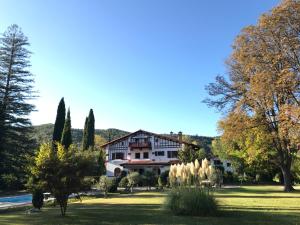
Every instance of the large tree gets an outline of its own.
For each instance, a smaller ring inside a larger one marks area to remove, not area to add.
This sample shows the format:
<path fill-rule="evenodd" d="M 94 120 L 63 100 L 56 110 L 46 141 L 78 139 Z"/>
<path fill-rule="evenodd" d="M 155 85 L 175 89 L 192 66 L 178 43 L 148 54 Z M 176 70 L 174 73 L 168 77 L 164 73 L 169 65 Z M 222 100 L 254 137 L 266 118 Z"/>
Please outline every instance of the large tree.
<path fill-rule="evenodd" d="M 285 0 L 271 11 L 261 16 L 257 24 L 253 26 L 249 26 L 243 29 L 236 39 L 233 48 L 233 52 L 227 63 L 229 70 L 229 81 L 222 76 L 217 76 L 215 83 L 211 83 L 207 88 L 212 97 L 206 101 L 210 105 L 231 113 L 223 121 L 224 134 L 235 130 L 235 135 L 241 134 L 246 130 L 249 132 L 258 129 L 265 136 L 269 146 L 263 150 L 272 152 L 272 162 L 276 164 L 281 170 L 284 178 L 284 191 L 293 191 L 291 175 L 291 167 L 294 155 L 297 151 L 300 137 L 300 91 L 300 2 L 295 0 Z"/>
<path fill-rule="evenodd" d="M 53 135 L 53 139 L 52 137 L 53 142 L 60 142 L 61 140 L 64 127 L 65 121 L 66 112 L 64 98 L 62 98 L 59 103 L 57 110 L 56 120 L 55 121 Z"/>
<path fill-rule="evenodd" d="M 69 148 L 69 147 L 72 143 L 71 125 L 70 109 L 68 109 L 67 116 L 67 118 L 66 118 L 63 130 L 61 142 L 62 144 L 65 148 Z"/>
<path fill-rule="evenodd" d="M 95 143 L 95 120 L 94 116 L 93 111 L 94 110 L 90 109 L 89 114 L 85 122 L 85 125 L 83 135 L 83 149 L 85 150 L 91 147 L 92 148 L 94 147 Z"/>
<path fill-rule="evenodd" d="M 32 151 L 32 142 L 30 139 L 31 123 L 28 115 L 34 110 L 34 106 L 28 101 L 33 99 L 35 96 L 33 89 L 33 76 L 29 69 L 30 67 L 30 57 L 31 53 L 28 49 L 29 44 L 28 39 L 17 25 L 12 25 L 0 36 L 0 183 L 5 184 L 4 178 L 11 177 L 16 177 L 17 180 L 21 180 L 20 176 L 24 173 L 24 167 L 26 160 L 26 155 Z"/>

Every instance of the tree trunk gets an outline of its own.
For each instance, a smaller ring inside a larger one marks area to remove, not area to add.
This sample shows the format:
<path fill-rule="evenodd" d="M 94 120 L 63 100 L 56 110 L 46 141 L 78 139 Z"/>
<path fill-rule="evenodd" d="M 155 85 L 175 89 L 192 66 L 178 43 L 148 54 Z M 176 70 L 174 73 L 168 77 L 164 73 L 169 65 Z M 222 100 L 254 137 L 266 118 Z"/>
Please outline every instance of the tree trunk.
<path fill-rule="evenodd" d="M 284 182 L 284 191 L 286 192 L 290 192 L 294 190 L 293 186 L 292 185 L 292 179 L 290 167 L 282 166 L 281 168 L 283 176 Z"/>

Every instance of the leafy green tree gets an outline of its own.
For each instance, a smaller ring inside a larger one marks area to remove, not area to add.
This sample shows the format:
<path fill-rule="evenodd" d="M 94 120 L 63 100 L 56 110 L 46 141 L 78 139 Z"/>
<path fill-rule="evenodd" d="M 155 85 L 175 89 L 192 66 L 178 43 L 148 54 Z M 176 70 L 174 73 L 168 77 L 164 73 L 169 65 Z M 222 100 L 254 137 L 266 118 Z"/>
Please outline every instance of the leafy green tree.
<path fill-rule="evenodd" d="M 69 147 L 72 143 L 71 125 L 70 109 L 68 109 L 67 116 L 67 118 L 66 118 L 63 131 L 62 136 L 61 142 L 62 144 L 65 148 L 69 148 Z"/>
<path fill-rule="evenodd" d="M 52 144 L 48 143 L 41 144 L 41 146 L 30 169 L 31 179 L 33 181 L 33 185 L 38 187 L 43 190 L 48 191 L 54 196 L 60 207 L 62 217 L 66 214 L 69 195 L 75 193 L 89 189 L 91 185 L 91 180 L 87 178 L 90 172 L 95 165 L 95 160 L 92 156 L 81 151 L 76 146 L 72 145 L 66 148 L 58 142 L 56 151 L 52 148 Z"/>
<path fill-rule="evenodd" d="M 62 138 L 62 135 L 65 123 L 65 111 L 66 113 L 64 98 L 62 98 L 59 103 L 57 110 L 56 120 L 55 121 L 53 135 L 53 139 L 52 137 L 53 142 L 60 142 Z"/>
<path fill-rule="evenodd" d="M 32 131 L 30 119 L 28 117 L 35 107 L 29 101 L 36 97 L 33 88 L 34 79 L 29 69 L 30 67 L 30 57 L 31 53 L 28 49 L 29 44 L 28 39 L 24 34 L 19 26 L 14 24 L 8 27 L 6 31 L 0 36 L 0 188 L 7 188 L 21 186 L 24 179 L 25 173 L 25 166 L 27 163 L 27 156 L 33 154 L 34 144 L 30 137 L 31 131 Z M 16 180 L 8 186 L 7 186 L 6 180 L 11 181 Z"/>
<path fill-rule="evenodd" d="M 190 145 L 184 145 L 183 149 L 178 151 L 178 158 L 181 162 L 186 163 L 190 162 L 194 162 L 196 159 L 201 160 L 205 158 L 206 158 L 206 154 L 204 149 L 203 148 L 197 149 Z"/>

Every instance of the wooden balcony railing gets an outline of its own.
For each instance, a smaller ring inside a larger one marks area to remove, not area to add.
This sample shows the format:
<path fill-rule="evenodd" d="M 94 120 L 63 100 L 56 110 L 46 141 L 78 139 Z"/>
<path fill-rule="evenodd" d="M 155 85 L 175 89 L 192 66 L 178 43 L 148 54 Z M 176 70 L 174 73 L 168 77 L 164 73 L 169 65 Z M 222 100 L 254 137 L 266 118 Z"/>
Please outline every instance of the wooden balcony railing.
<path fill-rule="evenodd" d="M 129 147 L 132 149 L 137 149 L 146 148 L 151 149 L 152 145 L 151 147 L 151 142 L 145 142 L 139 143 L 135 142 L 131 142 L 130 144 L 129 142 Z"/>

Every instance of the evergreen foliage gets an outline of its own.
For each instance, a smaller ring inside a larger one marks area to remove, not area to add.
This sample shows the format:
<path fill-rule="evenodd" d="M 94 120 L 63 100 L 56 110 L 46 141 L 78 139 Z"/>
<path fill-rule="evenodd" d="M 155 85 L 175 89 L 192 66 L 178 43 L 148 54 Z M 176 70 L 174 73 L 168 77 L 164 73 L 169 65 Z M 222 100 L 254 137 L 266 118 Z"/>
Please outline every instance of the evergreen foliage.
<path fill-rule="evenodd" d="M 83 134 L 83 145 L 82 143 L 83 150 L 86 150 L 90 148 L 93 148 L 95 144 L 95 120 L 94 116 L 93 111 L 94 110 L 90 109 L 89 114 L 85 121 L 85 124 Z"/>
<path fill-rule="evenodd" d="M 33 89 L 33 74 L 29 71 L 30 63 L 30 57 L 31 53 L 28 49 L 29 44 L 28 39 L 21 30 L 22 29 L 15 24 L 8 27 L 6 31 L 0 36 L 0 188 L 16 188 L 23 184 L 25 173 L 25 166 L 27 162 L 28 155 L 32 155 L 34 143 L 30 136 L 32 130 L 30 121 L 28 117 L 30 113 L 34 110 L 34 106 L 27 101 L 36 98 Z"/>
<path fill-rule="evenodd" d="M 34 207 L 35 208 L 36 208 L 40 210 L 42 207 L 44 202 L 42 201 L 44 201 L 44 197 L 43 192 L 39 189 L 37 189 L 33 191 L 32 196 L 32 203 Z"/>
<path fill-rule="evenodd" d="M 88 130 L 87 132 L 88 124 L 88 117 L 86 117 L 84 127 L 82 141 L 82 149 L 84 150 L 88 149 L 88 141 L 87 137 L 89 136 L 87 136 Z"/>
<path fill-rule="evenodd" d="M 52 137 L 53 142 L 60 142 L 62 137 L 62 133 L 64 128 L 65 122 L 65 105 L 64 98 L 62 98 L 59 103 L 57 110 L 56 120 L 55 121 L 53 135 L 53 139 Z"/>
<path fill-rule="evenodd" d="M 61 142 L 62 144 L 65 148 L 69 148 L 69 147 L 72 143 L 71 125 L 70 109 L 68 109 L 67 116 L 67 118 L 66 118 L 63 131 L 62 136 Z"/>

